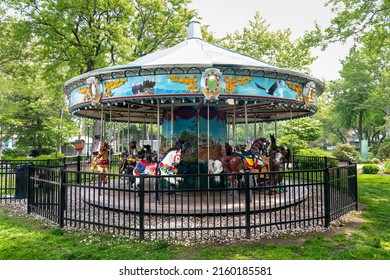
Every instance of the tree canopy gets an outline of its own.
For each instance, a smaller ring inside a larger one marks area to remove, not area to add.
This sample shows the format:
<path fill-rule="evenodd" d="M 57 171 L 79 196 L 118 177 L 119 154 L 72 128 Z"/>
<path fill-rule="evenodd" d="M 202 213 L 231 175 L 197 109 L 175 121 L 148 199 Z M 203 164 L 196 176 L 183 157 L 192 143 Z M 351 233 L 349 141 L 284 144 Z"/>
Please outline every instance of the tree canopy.
<path fill-rule="evenodd" d="M 263 61 L 270 64 L 283 68 L 287 68 L 309 72 L 309 67 L 315 59 L 311 54 L 310 50 L 304 43 L 303 37 L 295 40 L 291 40 L 291 29 L 273 31 L 269 30 L 269 25 L 261 16 L 259 12 L 257 12 L 253 20 L 250 20 L 247 27 L 244 27 L 242 31 L 236 31 L 228 35 L 219 42 L 227 48 L 232 49 Z"/>

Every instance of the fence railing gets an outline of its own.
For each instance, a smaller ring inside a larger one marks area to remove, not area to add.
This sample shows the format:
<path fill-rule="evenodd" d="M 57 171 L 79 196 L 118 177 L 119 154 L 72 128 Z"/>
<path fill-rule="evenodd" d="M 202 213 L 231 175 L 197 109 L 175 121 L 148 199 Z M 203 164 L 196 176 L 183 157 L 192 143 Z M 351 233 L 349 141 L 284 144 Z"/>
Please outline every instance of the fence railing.
<path fill-rule="evenodd" d="M 64 168 L 52 168 L 33 166 L 28 167 L 29 178 L 28 191 L 28 211 L 36 213 L 57 223 L 61 226 L 84 228 L 121 234 L 141 240 L 167 239 L 235 239 L 256 238 L 271 234 L 313 227 L 327 227 L 331 222 L 347 212 L 357 208 L 356 164 L 331 168 L 280 172 L 206 175 L 182 175 L 166 177 L 143 176 L 135 177 L 131 175 L 113 174 L 103 174 L 65 170 Z M 186 189 L 180 187 L 185 180 L 202 182 Z"/>
<path fill-rule="evenodd" d="M 116 157 L 112 161 L 110 174 L 100 174 L 89 171 L 89 158 L 74 157 L 60 160 L 42 161 L 0 161 L 0 202 L 5 203 L 28 198 L 28 212 L 36 213 L 53 221 L 61 226 L 76 227 L 120 233 L 139 239 L 174 238 L 198 239 L 211 238 L 233 239 L 254 238 L 283 231 L 292 231 L 310 227 L 327 227 L 333 220 L 358 207 L 356 164 L 318 157 L 294 157 L 294 170 L 283 172 L 224 174 L 215 175 L 201 174 L 182 175 L 166 177 L 140 176 L 118 174 Z M 101 180 L 107 180 L 106 185 Z"/>

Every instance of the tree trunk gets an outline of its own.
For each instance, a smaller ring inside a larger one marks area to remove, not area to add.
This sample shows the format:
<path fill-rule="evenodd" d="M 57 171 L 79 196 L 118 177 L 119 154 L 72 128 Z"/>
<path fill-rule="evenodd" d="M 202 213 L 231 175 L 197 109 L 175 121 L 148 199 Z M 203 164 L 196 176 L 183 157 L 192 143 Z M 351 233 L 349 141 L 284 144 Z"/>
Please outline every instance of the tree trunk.
<path fill-rule="evenodd" d="M 364 110 L 360 110 L 359 113 L 359 118 L 358 131 L 359 143 L 359 148 L 358 146 L 359 150 L 361 147 L 361 143 L 363 139 L 363 120 Z"/>

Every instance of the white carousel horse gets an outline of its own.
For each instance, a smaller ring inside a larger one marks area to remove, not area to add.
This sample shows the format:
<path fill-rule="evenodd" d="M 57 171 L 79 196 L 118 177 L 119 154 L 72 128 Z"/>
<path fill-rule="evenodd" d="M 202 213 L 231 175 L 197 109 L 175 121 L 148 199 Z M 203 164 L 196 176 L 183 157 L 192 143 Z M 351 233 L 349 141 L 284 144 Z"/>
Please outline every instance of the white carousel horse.
<path fill-rule="evenodd" d="M 208 163 L 208 167 L 210 175 L 211 174 L 221 174 L 219 173 L 223 172 L 223 166 L 221 161 L 220 160 L 216 160 L 210 159 Z M 220 176 L 216 176 L 215 179 L 216 182 L 220 182 Z"/>
<path fill-rule="evenodd" d="M 135 167 L 133 171 L 133 175 L 137 176 L 135 182 L 135 188 L 139 188 L 138 187 L 140 183 L 139 175 L 152 175 L 167 176 L 176 175 L 178 171 L 177 167 L 182 160 L 182 156 L 181 149 L 172 148 L 166 152 L 161 161 L 153 163 L 150 163 L 144 160 L 139 161 Z M 171 184 L 176 185 L 183 181 L 183 177 L 162 177 L 166 180 Z"/>

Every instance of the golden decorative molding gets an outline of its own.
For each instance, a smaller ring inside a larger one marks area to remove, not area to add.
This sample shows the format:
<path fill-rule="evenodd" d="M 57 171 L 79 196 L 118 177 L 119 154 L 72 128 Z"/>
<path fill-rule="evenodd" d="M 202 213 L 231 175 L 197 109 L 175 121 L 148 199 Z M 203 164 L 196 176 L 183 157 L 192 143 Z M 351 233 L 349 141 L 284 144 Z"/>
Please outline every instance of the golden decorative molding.
<path fill-rule="evenodd" d="M 118 80 L 108 81 L 104 82 L 105 92 L 105 97 L 111 97 L 112 95 L 111 90 L 117 88 L 118 88 L 124 84 L 127 80 L 123 78 Z"/>
<path fill-rule="evenodd" d="M 191 90 L 192 91 L 195 93 L 199 92 L 198 83 L 198 77 L 195 75 L 182 77 L 178 76 L 170 75 L 167 77 L 172 80 L 174 82 L 180 83 L 188 85 L 186 91 L 188 94 Z"/>
<path fill-rule="evenodd" d="M 236 77 L 232 78 L 229 76 L 225 76 L 224 80 L 226 84 L 224 93 L 236 93 L 236 91 L 235 86 L 239 86 L 244 85 L 252 81 L 253 79 L 250 77 L 242 77 L 240 78 Z"/>
<path fill-rule="evenodd" d="M 294 91 L 297 92 L 299 99 L 303 100 L 302 89 L 303 91 L 303 87 L 302 85 L 298 85 L 287 81 L 285 82 L 288 87 Z"/>

